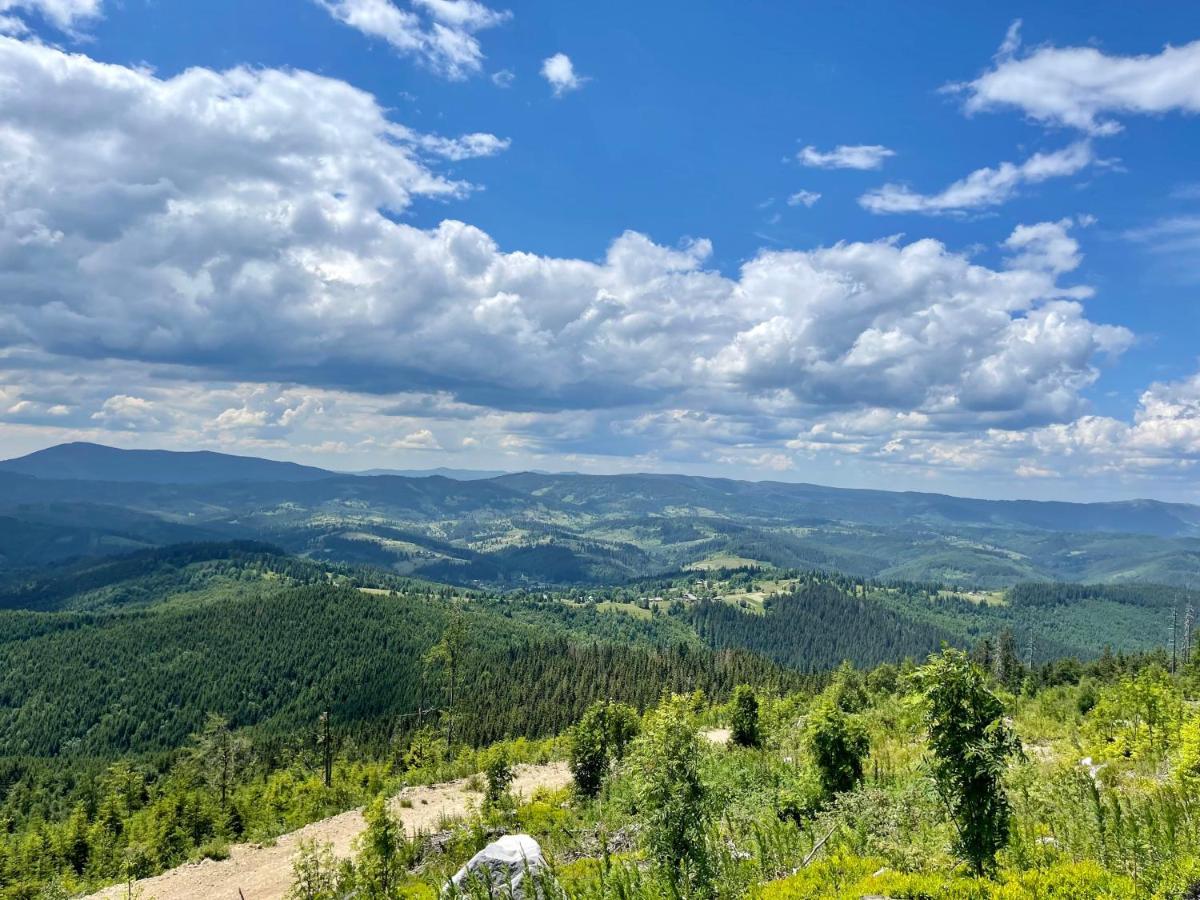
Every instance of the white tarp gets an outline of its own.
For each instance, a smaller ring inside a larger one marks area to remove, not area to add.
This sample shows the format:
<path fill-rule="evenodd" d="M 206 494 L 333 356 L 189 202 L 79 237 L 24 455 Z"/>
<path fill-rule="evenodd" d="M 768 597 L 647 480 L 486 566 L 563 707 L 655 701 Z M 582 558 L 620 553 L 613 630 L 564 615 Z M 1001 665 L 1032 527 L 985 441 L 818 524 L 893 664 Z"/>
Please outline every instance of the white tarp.
<path fill-rule="evenodd" d="M 452 878 L 453 888 L 468 891 L 470 885 L 488 885 L 494 896 L 507 898 L 511 896 L 515 900 L 533 900 L 542 896 L 538 880 L 547 876 L 548 868 L 538 843 L 528 834 L 505 835 L 487 846 L 467 862 Z"/>

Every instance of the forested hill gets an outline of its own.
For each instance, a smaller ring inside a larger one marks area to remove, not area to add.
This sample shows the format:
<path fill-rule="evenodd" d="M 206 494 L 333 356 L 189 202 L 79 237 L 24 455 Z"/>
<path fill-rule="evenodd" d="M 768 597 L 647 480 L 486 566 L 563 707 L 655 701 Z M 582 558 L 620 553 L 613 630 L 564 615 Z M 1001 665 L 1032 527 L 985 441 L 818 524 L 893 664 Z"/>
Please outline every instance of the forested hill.
<path fill-rule="evenodd" d="M 335 474 L 322 469 L 291 463 L 205 451 L 178 452 L 155 450 L 126 450 L 83 442 L 56 445 L 21 457 L 0 462 L 0 470 L 43 478 L 94 481 L 206 484 L 239 481 L 308 481 L 329 477 Z"/>
<path fill-rule="evenodd" d="M 327 708 L 335 713 L 343 731 L 361 741 L 382 745 L 415 727 L 418 709 L 444 710 L 450 700 L 443 674 L 427 662 L 427 655 L 454 621 L 460 628 L 458 724 L 462 738 L 474 744 L 507 736 L 552 734 L 572 723 L 590 701 L 605 695 L 646 706 L 668 688 L 724 695 L 740 680 L 795 687 L 801 676 L 748 651 L 713 652 L 682 621 L 666 616 L 643 619 L 555 601 L 481 596 L 380 573 L 325 567 L 255 544 L 202 544 L 147 551 L 0 583 L 0 596 L 9 609 L 0 611 L 0 757 L 140 753 L 177 747 L 214 712 L 237 726 L 282 736 L 305 732 Z"/>
<path fill-rule="evenodd" d="M 1097 656 L 1106 647 L 1128 652 L 1162 648 L 1174 620 L 1183 647 L 1186 608 L 1200 606 L 1200 595 L 1163 587 L 1032 584 L 985 596 L 959 596 L 930 585 L 889 585 L 812 572 L 769 578 L 761 571 L 713 572 L 599 591 L 493 593 L 439 585 L 378 570 L 296 558 L 266 544 L 238 542 L 177 545 L 0 578 L 0 755 L 138 752 L 175 747 L 214 711 L 238 725 L 286 735 L 309 727 L 325 706 L 335 708 L 344 726 L 373 742 L 409 728 L 417 709 L 446 705 L 445 685 L 424 660 L 453 620 L 463 624 L 462 734 L 474 740 L 550 733 L 568 724 L 592 698 L 610 696 L 645 706 L 667 686 L 725 694 L 738 680 L 794 685 L 847 659 L 860 666 L 923 658 L 944 643 L 966 647 L 1009 634 L 1041 664 L 1061 655 Z"/>
<path fill-rule="evenodd" d="M 261 540 L 294 554 L 326 562 L 367 565 L 444 582 L 506 588 L 612 583 L 687 568 L 737 563 L 782 568 L 821 568 L 865 577 L 990 587 L 1033 581 L 1150 582 L 1185 585 L 1200 574 L 1200 506 L 1152 501 L 1089 504 L 977 500 L 930 494 L 838 489 L 804 484 L 750 482 L 677 475 L 593 475 L 525 473 L 475 479 L 340 474 L 279 462 L 216 454 L 123 450 L 73 443 L 0 464 L 0 570 L 32 568 L 60 561 L 182 542 Z"/>

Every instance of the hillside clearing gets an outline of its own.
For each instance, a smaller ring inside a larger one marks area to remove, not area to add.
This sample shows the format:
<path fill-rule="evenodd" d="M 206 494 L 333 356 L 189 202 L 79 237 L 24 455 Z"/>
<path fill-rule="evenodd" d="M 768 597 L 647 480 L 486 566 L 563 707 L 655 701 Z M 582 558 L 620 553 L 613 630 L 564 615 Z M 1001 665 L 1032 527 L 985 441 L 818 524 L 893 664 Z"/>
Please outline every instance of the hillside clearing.
<path fill-rule="evenodd" d="M 350 857 L 355 839 L 366 827 L 361 809 L 354 809 L 309 825 L 279 838 L 273 846 L 242 844 L 232 846 L 227 860 L 188 864 L 133 884 L 135 897 L 140 890 L 144 900 L 205 900 L 242 897 L 246 900 L 282 900 L 292 883 L 292 860 L 302 841 L 329 842 L 338 857 Z M 391 809 L 409 833 L 436 831 L 447 820 L 464 817 L 479 801 L 481 795 L 470 790 L 466 778 L 440 784 L 406 788 L 392 800 Z M 568 784 L 571 777 L 564 762 L 516 767 L 512 793 L 527 796 L 539 788 L 558 789 Z M 126 885 L 114 885 L 88 896 L 85 900 L 119 900 L 127 895 Z"/>

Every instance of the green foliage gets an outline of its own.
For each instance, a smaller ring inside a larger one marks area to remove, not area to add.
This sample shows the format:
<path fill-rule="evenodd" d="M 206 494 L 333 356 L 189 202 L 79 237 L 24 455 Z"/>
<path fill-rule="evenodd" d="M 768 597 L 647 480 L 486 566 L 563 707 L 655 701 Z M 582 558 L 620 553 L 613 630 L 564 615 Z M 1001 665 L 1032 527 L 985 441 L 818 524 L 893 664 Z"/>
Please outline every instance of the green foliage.
<path fill-rule="evenodd" d="M 1200 791 L 1200 714 L 1194 714 L 1187 719 L 1181 729 L 1179 738 L 1178 757 L 1176 770 L 1179 775 L 1192 789 Z"/>
<path fill-rule="evenodd" d="M 706 788 L 700 777 L 701 747 L 696 732 L 693 697 L 682 693 L 664 698 L 657 708 L 648 714 L 632 760 L 635 774 L 637 803 L 644 830 L 644 840 L 648 851 L 674 887 L 687 893 L 704 894 L 711 884 L 712 874 L 706 843 L 706 830 L 709 814 Z"/>
<path fill-rule="evenodd" d="M 506 747 L 498 745 L 487 752 L 485 759 L 484 773 L 486 780 L 485 802 L 489 805 L 499 804 L 507 795 L 508 790 L 513 780 L 514 775 Z"/>
<path fill-rule="evenodd" d="M 1093 862 L 1062 862 L 1043 869 L 1026 872 L 1002 871 L 996 879 L 963 877 L 947 873 L 907 873 L 891 871 L 878 859 L 850 857 L 833 857 L 786 879 L 767 885 L 755 895 L 758 900 L 860 900 L 865 897 L 908 898 L 912 900 L 1069 900 L 1132 900 L 1141 896 L 1130 879 L 1108 872 Z"/>
<path fill-rule="evenodd" d="M 841 710 L 848 713 L 856 713 L 862 711 L 869 703 L 866 681 L 861 673 L 848 661 L 844 661 L 835 672 L 827 693 L 829 700 Z"/>
<path fill-rule="evenodd" d="M 827 701 L 818 705 L 810 715 L 807 724 L 808 743 L 826 797 L 852 789 L 862 780 L 864 759 L 869 751 L 869 739 L 866 729 L 857 716 L 845 712 L 834 702 Z"/>
<path fill-rule="evenodd" d="M 1004 709 L 999 699 L 988 688 L 985 675 L 962 651 L 948 649 L 933 657 L 916 674 L 916 682 L 923 693 L 925 722 L 932 758 L 931 763 L 933 779 L 956 827 L 959 851 L 981 875 L 1008 840 L 1011 810 L 1002 782 L 1007 759 L 1020 751 L 1020 745 L 1003 717 Z"/>
<path fill-rule="evenodd" d="M 733 711 L 731 721 L 731 739 L 736 745 L 746 747 L 758 747 L 761 741 L 759 726 L 759 709 L 757 695 L 749 685 L 739 685 L 734 692 L 732 702 Z"/>
<path fill-rule="evenodd" d="M 1135 674 L 1127 675 L 1103 691 L 1087 716 L 1086 734 L 1091 739 L 1090 750 L 1097 759 L 1158 759 L 1165 756 L 1178 732 L 1183 718 L 1183 702 L 1180 690 L 1163 668 L 1152 666 Z"/>
<path fill-rule="evenodd" d="M 228 809 L 228 793 L 238 779 L 241 770 L 247 760 L 249 746 L 245 738 L 234 734 L 225 718 L 210 713 L 201 732 L 193 737 L 192 760 L 211 789 L 219 796 L 221 810 Z"/>
<path fill-rule="evenodd" d="M 364 813 L 366 827 L 358 839 L 358 853 L 354 870 L 354 882 L 362 896 L 371 900 L 396 900 L 400 895 L 400 886 L 409 868 L 417 858 L 418 847 L 406 837 L 402 825 L 388 810 L 382 797 L 370 805 Z"/>
<path fill-rule="evenodd" d="M 578 794 L 586 799 L 597 796 L 608 774 L 611 762 L 623 760 L 630 742 L 639 734 L 640 721 L 635 710 L 626 704 L 604 700 L 593 703 L 568 733 L 569 764 Z"/>
<path fill-rule="evenodd" d="M 826 671 L 849 659 L 862 666 L 926 655 L 946 641 L 954 641 L 950 632 L 893 611 L 877 603 L 861 601 L 828 581 L 804 582 L 791 593 L 772 602 L 764 615 L 749 614 L 723 602 L 700 602 L 686 612 L 686 618 L 705 642 L 717 649 L 742 648 L 752 650 L 785 665 L 807 672 Z"/>
<path fill-rule="evenodd" d="M 576 790 L 582 797 L 589 798 L 597 796 L 607 775 L 609 763 L 608 740 L 608 701 L 598 701 L 586 710 L 582 718 L 569 732 L 569 764 Z"/>
<path fill-rule="evenodd" d="M 608 748 L 613 759 L 618 762 L 624 759 L 630 745 L 640 732 L 641 720 L 636 710 L 628 704 L 619 702 L 610 702 L 607 706 L 606 714 L 607 722 Z"/>
<path fill-rule="evenodd" d="M 284 900 L 337 900 L 345 894 L 345 868 L 339 864 L 331 845 L 302 841 L 292 865 L 292 884 Z"/>

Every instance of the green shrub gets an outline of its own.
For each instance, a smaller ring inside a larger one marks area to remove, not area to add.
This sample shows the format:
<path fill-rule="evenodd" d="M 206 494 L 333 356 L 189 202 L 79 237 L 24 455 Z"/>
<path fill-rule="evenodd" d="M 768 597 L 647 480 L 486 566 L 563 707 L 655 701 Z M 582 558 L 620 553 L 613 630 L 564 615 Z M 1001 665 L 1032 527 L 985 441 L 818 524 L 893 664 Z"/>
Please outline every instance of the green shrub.
<path fill-rule="evenodd" d="M 712 874 L 706 843 L 706 829 L 709 816 L 706 790 L 700 776 L 701 747 L 697 733 L 693 696 L 676 693 L 661 702 L 658 708 L 648 714 L 643 732 L 638 740 L 633 758 L 638 805 L 646 848 L 675 889 L 704 894 L 711 882 Z"/>
<path fill-rule="evenodd" d="M 735 745 L 745 747 L 757 747 L 761 742 L 759 726 L 759 706 L 756 694 L 750 686 L 742 684 L 735 689 L 732 700 L 733 710 L 731 725 L 731 739 Z"/>
<path fill-rule="evenodd" d="M 1006 844 L 1010 829 L 1011 808 L 1002 781 L 1008 757 L 1019 752 L 1019 744 L 1003 716 L 1003 704 L 988 688 L 986 675 L 961 650 L 947 649 L 930 660 L 915 676 L 924 696 L 925 721 L 932 758 L 932 772 L 935 784 L 956 826 L 958 850 L 980 875 L 991 865 L 998 850 Z"/>
<path fill-rule="evenodd" d="M 863 773 L 863 762 L 869 750 L 869 738 L 865 728 L 857 716 L 849 715 L 833 702 L 824 702 L 809 716 L 807 736 L 809 747 L 818 770 L 823 788 L 827 796 L 853 789 L 861 780 Z"/>
<path fill-rule="evenodd" d="M 495 805 L 501 802 L 506 795 L 514 777 L 507 750 L 503 745 L 498 745 L 490 750 L 485 757 L 485 771 L 486 783 L 485 802 L 489 805 Z"/>

